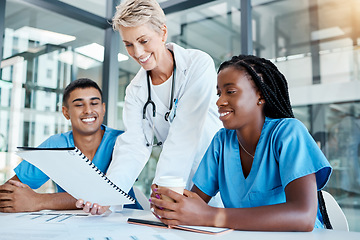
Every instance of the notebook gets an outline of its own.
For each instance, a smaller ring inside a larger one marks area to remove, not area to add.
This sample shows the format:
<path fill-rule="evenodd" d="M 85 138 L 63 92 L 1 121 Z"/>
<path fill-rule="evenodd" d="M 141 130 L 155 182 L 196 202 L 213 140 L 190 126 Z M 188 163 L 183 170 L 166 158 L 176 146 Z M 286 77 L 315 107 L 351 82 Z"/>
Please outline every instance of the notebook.
<path fill-rule="evenodd" d="M 117 186 L 102 172 L 77 148 L 40 148 L 18 147 L 19 150 L 15 153 L 38 168 L 42 171 L 68 193 L 72 195 L 74 198 L 79 199 L 93 203 L 97 203 L 103 206 L 129 204 L 135 203 L 135 199 L 133 198 Z"/>
<path fill-rule="evenodd" d="M 195 232 L 200 233 L 211 234 L 213 235 L 225 233 L 233 230 L 234 229 L 224 228 L 213 227 L 199 226 L 179 225 L 170 227 L 159 220 L 155 219 L 143 218 L 145 219 L 135 218 L 129 218 L 127 221 L 128 223 L 142 225 L 155 227 L 166 228 L 170 228 L 183 230 Z"/>

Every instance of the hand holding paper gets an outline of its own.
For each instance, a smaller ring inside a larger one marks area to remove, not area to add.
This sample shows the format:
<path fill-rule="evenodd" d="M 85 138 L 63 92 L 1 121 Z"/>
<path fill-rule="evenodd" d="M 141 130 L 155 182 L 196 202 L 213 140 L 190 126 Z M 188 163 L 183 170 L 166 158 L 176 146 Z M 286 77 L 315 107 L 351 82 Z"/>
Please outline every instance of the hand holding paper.
<path fill-rule="evenodd" d="M 87 158 L 82 154 L 80 150 L 76 148 L 56 149 L 32 148 L 19 148 L 18 155 L 40 169 L 68 193 L 77 199 L 83 199 L 90 202 L 99 204 L 103 206 L 112 205 L 130 204 L 135 202 L 135 200 L 125 192 L 117 186 L 109 179 Z"/>
<path fill-rule="evenodd" d="M 111 206 L 102 206 L 96 203 L 92 204 L 91 202 L 87 202 L 85 203 L 83 199 L 78 199 L 76 203 L 76 207 L 78 208 L 82 208 L 84 212 L 89 213 L 90 213 L 93 215 L 101 215 L 105 213 L 110 207 Z"/>

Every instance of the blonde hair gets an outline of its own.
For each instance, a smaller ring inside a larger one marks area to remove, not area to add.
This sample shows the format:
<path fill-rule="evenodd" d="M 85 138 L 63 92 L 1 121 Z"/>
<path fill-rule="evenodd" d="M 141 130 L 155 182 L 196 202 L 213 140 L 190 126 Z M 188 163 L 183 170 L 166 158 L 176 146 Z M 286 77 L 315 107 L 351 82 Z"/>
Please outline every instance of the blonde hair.
<path fill-rule="evenodd" d="M 113 29 L 119 31 L 121 26 L 126 27 L 136 27 L 148 23 L 152 26 L 155 31 L 160 32 L 162 28 L 165 24 L 166 20 L 165 14 L 159 4 L 156 0 L 127 0 L 119 4 L 116 8 L 116 12 L 112 20 Z"/>

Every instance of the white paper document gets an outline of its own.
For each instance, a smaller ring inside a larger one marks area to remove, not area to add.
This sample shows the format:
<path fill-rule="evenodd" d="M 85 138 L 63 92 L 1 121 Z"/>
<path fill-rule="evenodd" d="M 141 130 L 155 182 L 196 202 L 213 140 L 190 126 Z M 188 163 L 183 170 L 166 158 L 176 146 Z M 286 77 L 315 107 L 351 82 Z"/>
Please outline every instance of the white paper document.
<path fill-rule="evenodd" d="M 77 199 L 82 199 L 93 203 L 97 203 L 103 206 L 114 205 L 130 204 L 135 202 L 135 200 L 113 183 L 88 159 L 77 148 L 61 149 L 28 148 L 27 148 L 19 148 L 18 155 L 38 168 L 42 171 L 67 192 Z"/>

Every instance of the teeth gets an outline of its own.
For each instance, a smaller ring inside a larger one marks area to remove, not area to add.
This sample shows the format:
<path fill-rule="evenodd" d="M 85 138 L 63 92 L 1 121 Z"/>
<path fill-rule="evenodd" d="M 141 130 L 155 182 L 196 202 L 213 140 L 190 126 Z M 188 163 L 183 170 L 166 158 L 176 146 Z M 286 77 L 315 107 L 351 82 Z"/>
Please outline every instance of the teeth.
<path fill-rule="evenodd" d="M 142 63 L 147 61 L 151 56 L 151 54 L 149 55 L 145 58 L 141 59 L 139 57 L 139 61 Z"/>
<path fill-rule="evenodd" d="M 92 118 L 87 118 L 81 120 L 84 122 L 90 122 L 95 121 L 95 119 L 93 116 Z"/>
<path fill-rule="evenodd" d="M 222 117 L 227 115 L 231 112 L 223 112 L 225 113 L 220 113 L 221 118 Z"/>

